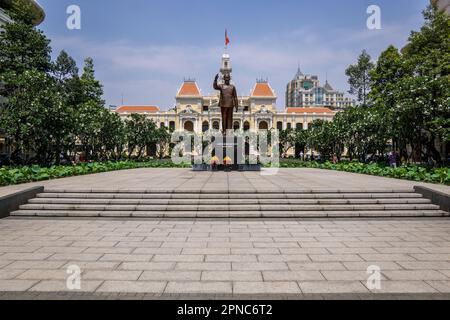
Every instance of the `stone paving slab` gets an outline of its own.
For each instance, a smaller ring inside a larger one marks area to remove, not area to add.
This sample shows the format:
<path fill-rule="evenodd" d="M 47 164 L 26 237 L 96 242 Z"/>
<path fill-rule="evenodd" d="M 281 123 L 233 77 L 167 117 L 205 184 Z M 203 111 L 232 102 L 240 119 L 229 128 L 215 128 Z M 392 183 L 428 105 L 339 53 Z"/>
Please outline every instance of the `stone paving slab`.
<path fill-rule="evenodd" d="M 190 219 L 182 220 L 145 219 L 139 221 L 128 219 L 38 219 L 7 218 L 0 221 L 0 297 L 52 297 L 64 292 L 70 297 L 81 297 L 83 293 L 92 298 L 120 294 L 141 294 L 146 298 L 189 297 L 261 297 L 302 299 L 316 295 L 320 297 L 349 295 L 355 298 L 396 297 L 400 295 L 427 295 L 432 298 L 447 298 L 450 290 L 450 219 L 413 219 L 281 220 L 236 220 L 232 219 L 214 220 Z M 78 265 L 81 271 L 81 290 L 75 291 L 67 289 L 67 267 Z M 370 290 L 367 285 L 368 275 L 367 270 L 371 265 L 380 267 L 381 290 Z"/>

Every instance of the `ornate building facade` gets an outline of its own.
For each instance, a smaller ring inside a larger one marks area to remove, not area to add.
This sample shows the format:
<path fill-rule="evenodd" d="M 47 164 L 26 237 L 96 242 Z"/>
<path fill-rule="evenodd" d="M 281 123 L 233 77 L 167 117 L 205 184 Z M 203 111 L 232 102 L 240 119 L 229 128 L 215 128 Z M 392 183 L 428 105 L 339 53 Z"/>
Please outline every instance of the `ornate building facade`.
<path fill-rule="evenodd" d="M 310 105 L 298 107 L 287 107 L 280 111 L 277 107 L 277 95 L 267 80 L 257 80 L 248 96 L 239 96 L 239 111 L 234 113 L 234 129 L 253 130 L 268 130 L 273 129 L 284 130 L 289 128 L 296 129 L 307 129 L 314 120 L 319 119 L 331 121 L 337 112 L 331 109 L 332 105 Z M 184 130 L 198 133 L 221 128 L 221 114 L 219 106 L 219 92 L 212 95 L 203 95 L 194 79 L 185 79 L 175 96 L 176 106 L 168 111 L 162 111 L 158 106 L 120 106 L 115 111 L 124 119 L 135 113 L 143 114 L 147 116 L 160 126 L 164 126 L 174 130 Z M 230 55 L 226 53 L 222 57 L 222 64 L 221 71 L 232 71 Z"/>

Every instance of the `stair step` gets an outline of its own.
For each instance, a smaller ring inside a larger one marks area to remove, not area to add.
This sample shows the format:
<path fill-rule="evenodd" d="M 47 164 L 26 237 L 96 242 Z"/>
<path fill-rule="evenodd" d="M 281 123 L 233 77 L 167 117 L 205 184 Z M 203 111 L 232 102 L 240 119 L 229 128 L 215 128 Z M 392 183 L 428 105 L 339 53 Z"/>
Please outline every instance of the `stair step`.
<path fill-rule="evenodd" d="M 428 204 L 432 201 L 423 198 L 405 199 L 317 199 L 76 199 L 54 198 L 37 198 L 29 201 L 30 204 L 37 204 L 48 205 L 59 204 L 82 205 L 261 205 L 300 205 L 305 204 L 312 205 L 332 205 L 353 204 L 355 205 L 364 204 Z"/>
<path fill-rule="evenodd" d="M 35 216 L 40 217 L 105 217 L 118 218 L 122 217 L 151 218 L 328 218 L 335 217 L 339 218 L 376 217 L 449 217 L 450 213 L 442 211 L 429 200 L 411 190 L 348 190 L 344 191 L 334 190 L 301 190 L 277 191 L 269 190 L 256 192 L 247 190 L 241 191 L 235 190 L 231 191 L 225 190 L 198 191 L 182 190 L 175 191 L 155 190 L 46 190 L 11 214 L 12 216 L 21 217 Z"/>
<path fill-rule="evenodd" d="M 347 218 L 364 217 L 368 218 L 383 217 L 448 217 L 450 214 L 440 210 L 423 210 L 401 211 L 327 211 L 279 211 L 229 212 L 231 211 L 209 212 L 187 211 L 170 212 L 160 211 L 143 211 L 139 212 L 125 211 L 110 211 L 106 212 L 96 211 L 80 211 L 72 210 L 68 211 L 56 210 L 20 210 L 11 213 L 12 216 L 19 217 L 91 217 L 108 217 L 112 218 L 123 217 L 150 218 L 329 218 L 334 217 Z"/>
<path fill-rule="evenodd" d="M 72 190 L 46 189 L 44 193 L 60 193 L 64 194 L 68 193 L 89 194 L 95 193 L 100 194 L 157 194 L 166 195 L 185 194 L 189 195 L 196 194 L 209 194 L 213 195 L 228 194 L 232 195 L 247 194 L 253 195 L 258 194 L 336 194 L 351 193 L 380 194 L 403 193 L 413 194 L 416 192 L 412 189 L 396 189 L 392 190 L 370 189 L 341 190 L 337 189 L 303 190 L 302 189 L 294 190 L 247 190 L 249 189 L 241 190 L 230 190 L 226 189 L 216 190 L 124 190 L 126 189 L 118 190 L 83 189 Z"/>
<path fill-rule="evenodd" d="M 440 208 L 438 206 L 430 204 L 391 204 L 369 205 L 279 205 L 267 205 L 263 204 L 259 205 L 173 205 L 88 205 L 76 204 L 72 205 L 54 204 L 27 204 L 20 206 L 20 209 L 29 210 L 66 210 L 89 211 L 274 211 L 278 210 L 283 211 L 346 211 L 365 210 L 369 211 L 388 210 L 435 210 Z"/>
<path fill-rule="evenodd" d="M 191 199 L 219 200 L 228 199 L 313 199 L 412 199 L 423 198 L 422 195 L 414 193 L 332 193 L 310 194 L 295 193 L 287 194 L 282 193 L 278 194 L 268 194 L 264 193 L 252 194 L 179 194 L 138 194 L 104 193 L 47 193 L 38 194 L 36 198 L 53 199 L 125 199 L 129 200 L 136 199 L 178 199 L 176 200 Z"/>

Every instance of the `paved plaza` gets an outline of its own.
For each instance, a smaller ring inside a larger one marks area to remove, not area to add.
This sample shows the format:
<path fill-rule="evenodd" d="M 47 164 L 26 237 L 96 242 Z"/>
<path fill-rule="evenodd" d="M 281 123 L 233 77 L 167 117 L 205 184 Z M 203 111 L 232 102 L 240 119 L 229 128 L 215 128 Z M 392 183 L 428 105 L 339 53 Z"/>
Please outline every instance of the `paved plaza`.
<path fill-rule="evenodd" d="M 100 297 L 118 297 L 122 294 L 138 297 L 142 295 L 156 298 L 197 296 L 201 298 L 240 297 L 295 298 L 331 295 L 374 298 L 408 294 L 450 298 L 450 220 L 446 218 L 390 219 L 170 219 L 18 218 L 0 219 L 0 298 L 23 297 L 47 297 L 52 294 L 85 295 Z M 256 192 L 279 189 L 323 190 L 328 189 L 351 190 L 409 189 L 416 185 L 424 185 L 450 194 L 448 187 L 337 172 L 314 170 L 282 170 L 276 176 L 262 176 L 258 173 L 193 173 L 188 170 L 168 169 L 141 169 L 70 178 L 0 189 L 1 194 L 7 194 L 36 185 L 69 190 L 83 189 L 126 190 L 146 189 L 161 190 L 252 190 Z M 81 290 L 71 290 L 67 287 L 68 269 L 72 265 L 81 269 Z M 368 288 L 369 266 L 380 267 L 381 289 Z"/>
<path fill-rule="evenodd" d="M 277 221 L 270 220 L 224 221 L 189 220 L 183 221 L 160 220 L 63 220 L 4 219 L 0 221 L 0 291 L 57 292 L 66 291 L 67 267 L 75 265 L 81 268 L 81 291 L 92 293 L 146 293 L 160 296 L 177 294 L 230 295 L 288 295 L 343 293 L 364 294 L 373 293 L 412 293 L 416 294 L 437 293 L 450 293 L 450 220 L 391 220 L 379 221 L 371 220 L 343 221 L 335 220 L 299 221 L 295 220 Z M 382 273 L 381 290 L 369 290 L 366 286 L 368 277 L 367 268 L 373 265 L 379 266 Z"/>
<path fill-rule="evenodd" d="M 371 190 L 380 190 L 385 191 L 390 190 L 411 189 L 415 186 L 425 186 L 445 193 L 450 194 L 450 186 L 423 183 L 341 172 L 313 169 L 280 169 L 275 175 L 265 175 L 258 172 L 233 172 L 229 173 L 219 172 L 194 172 L 189 169 L 136 169 L 60 179 L 0 188 L 0 196 L 10 194 L 34 186 L 44 186 L 49 189 L 78 190 L 86 190 L 90 189 L 111 191 L 118 190 L 167 190 L 180 192 L 185 191 L 226 191 L 241 190 L 259 192 L 285 190 L 356 190 L 360 191 Z"/>

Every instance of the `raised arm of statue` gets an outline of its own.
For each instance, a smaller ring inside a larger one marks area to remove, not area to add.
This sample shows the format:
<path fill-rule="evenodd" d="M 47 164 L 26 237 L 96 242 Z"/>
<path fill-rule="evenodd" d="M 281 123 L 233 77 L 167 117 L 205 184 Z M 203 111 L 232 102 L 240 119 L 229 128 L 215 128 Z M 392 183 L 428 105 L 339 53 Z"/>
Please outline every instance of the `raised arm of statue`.
<path fill-rule="evenodd" d="M 218 85 L 218 81 L 219 75 L 218 73 L 215 78 L 213 86 L 215 90 L 221 90 L 221 86 Z"/>

